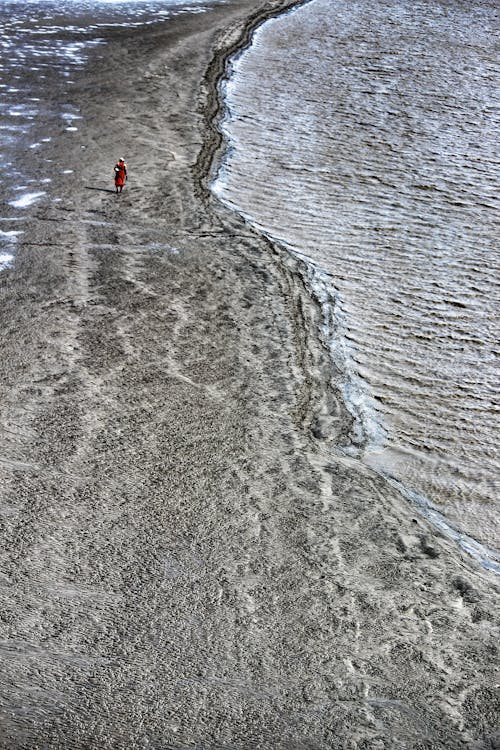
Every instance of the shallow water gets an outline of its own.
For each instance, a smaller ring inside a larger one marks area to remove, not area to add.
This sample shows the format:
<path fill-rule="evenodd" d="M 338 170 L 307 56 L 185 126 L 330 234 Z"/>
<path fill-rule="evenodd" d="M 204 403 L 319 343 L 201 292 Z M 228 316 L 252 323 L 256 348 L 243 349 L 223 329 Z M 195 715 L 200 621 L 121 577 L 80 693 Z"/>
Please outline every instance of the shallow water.
<path fill-rule="evenodd" d="M 313 262 L 333 292 L 335 331 L 331 354 L 345 375 L 338 383 L 362 433 L 362 445 L 341 446 L 389 477 L 421 503 L 436 506 L 455 527 L 500 550 L 498 419 L 498 310 L 500 299 L 499 257 L 497 252 L 499 167 L 497 148 L 499 63 L 494 41 L 499 22 L 495 4 L 442 0 L 431 3 L 400 0 L 316 0 L 260 27 L 250 48 L 235 61 L 226 87 L 227 115 L 223 126 L 230 148 L 212 189 L 229 205 L 242 213 L 262 230 Z"/>

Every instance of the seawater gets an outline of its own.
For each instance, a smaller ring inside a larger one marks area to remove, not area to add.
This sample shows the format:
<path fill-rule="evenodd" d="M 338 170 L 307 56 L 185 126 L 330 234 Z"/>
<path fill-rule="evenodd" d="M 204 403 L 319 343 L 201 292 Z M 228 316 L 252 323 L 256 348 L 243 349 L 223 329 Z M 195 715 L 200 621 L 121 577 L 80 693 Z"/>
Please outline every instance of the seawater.
<path fill-rule="evenodd" d="M 40 165 L 44 163 L 43 153 L 48 143 L 57 139 L 62 132 L 74 134 L 76 151 L 81 148 L 78 138 L 80 112 L 73 102 L 72 88 L 75 82 L 75 73 L 85 67 L 90 54 L 105 54 L 106 34 L 115 27 L 140 28 L 151 24 L 167 22 L 170 17 L 183 13 L 202 12 L 215 3 L 202 0 L 0 0 L 0 272 L 9 267 L 15 256 L 16 241 L 22 233 L 22 224 L 30 208 L 50 198 L 50 181 L 40 174 Z M 63 173 L 71 172 L 60 167 Z"/>
<path fill-rule="evenodd" d="M 498 416 L 498 348 L 500 287 L 498 243 L 499 156 L 499 60 L 495 41 L 498 30 L 498 6 L 491 2 L 452 0 L 315 0 L 266 23 L 256 31 L 250 47 L 232 61 L 224 85 L 227 110 L 222 126 L 228 148 L 212 188 L 222 201 L 308 263 L 312 282 L 329 302 L 333 318 L 332 357 L 344 373 L 337 384 L 356 419 L 358 433 L 350 445 L 340 446 L 385 476 L 469 549 L 477 540 L 492 549 L 479 553 L 500 571 L 500 551 Z"/>

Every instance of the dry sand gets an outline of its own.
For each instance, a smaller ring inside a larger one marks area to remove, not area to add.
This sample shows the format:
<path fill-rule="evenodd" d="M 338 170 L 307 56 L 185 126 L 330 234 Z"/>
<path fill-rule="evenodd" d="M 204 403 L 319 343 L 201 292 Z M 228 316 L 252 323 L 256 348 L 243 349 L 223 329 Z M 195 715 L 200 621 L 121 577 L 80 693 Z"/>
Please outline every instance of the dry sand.
<path fill-rule="evenodd" d="M 330 364 L 316 334 L 320 314 L 293 262 L 214 200 L 206 189 L 206 176 L 219 142 L 210 124 L 218 109 L 215 84 L 227 53 L 242 41 L 259 16 L 274 9 L 251 0 L 238 0 L 201 15 L 186 15 L 164 25 L 110 35 L 106 56 L 81 75 L 74 87 L 74 101 L 83 111 L 78 133 L 62 133 L 54 144 L 52 193 L 64 199 L 36 207 L 13 269 L 1 276 L 1 579 L 0 747 L 6 750 L 176 748 L 262 750 L 498 748 L 498 582 L 418 516 L 386 482 L 353 460 L 336 456 L 332 445 L 350 435 L 350 418 L 331 383 Z M 130 183 L 120 198 L 109 192 L 113 163 L 123 152 L 129 164 Z M 80 160 L 80 180 L 57 177 L 63 165 Z"/>

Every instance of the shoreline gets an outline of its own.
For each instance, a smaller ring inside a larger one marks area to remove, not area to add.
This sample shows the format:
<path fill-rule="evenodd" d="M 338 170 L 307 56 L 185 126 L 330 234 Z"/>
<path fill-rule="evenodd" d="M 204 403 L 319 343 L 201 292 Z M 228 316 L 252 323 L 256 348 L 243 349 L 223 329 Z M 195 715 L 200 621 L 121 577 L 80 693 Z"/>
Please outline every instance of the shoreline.
<path fill-rule="evenodd" d="M 73 86 L 83 119 L 76 143 L 68 133 L 53 144 L 54 172 L 82 145 L 81 184 L 54 179 L 54 193 L 62 202 L 36 206 L 3 286 L 1 387 L 7 403 L 2 412 L 2 598 L 0 707 L 2 748 L 214 748 L 284 750 L 369 747 L 489 750 L 496 746 L 497 582 L 405 505 L 399 493 L 348 456 L 332 456 L 327 437 L 348 434 L 352 421 L 330 383 L 330 356 L 316 336 L 322 313 L 296 272 L 296 263 L 200 187 L 199 178 L 210 160 L 199 154 L 206 139 L 204 107 L 217 101 L 215 78 L 225 54 L 249 33 L 249 21 L 277 11 L 277 4 L 260 5 L 246 0 L 137 32 L 109 34 L 106 59 L 95 59 Z M 130 168 L 129 186 L 120 198 L 107 194 L 112 164 L 123 151 Z"/>
<path fill-rule="evenodd" d="M 224 89 L 232 75 L 231 68 L 236 58 L 252 45 L 254 35 L 262 25 L 271 19 L 296 10 L 310 1 L 298 0 L 296 3 L 286 3 L 282 9 L 275 12 L 264 11 L 249 20 L 238 41 L 216 54 L 205 74 L 204 83 L 208 91 L 208 100 L 205 107 L 206 135 L 194 169 L 195 176 L 199 183 L 202 197 L 207 204 L 210 199 L 220 200 L 213 193 L 210 187 L 223 163 L 225 154 L 230 144 L 222 128 L 226 110 Z M 236 207 L 225 205 L 228 210 L 238 213 L 246 224 L 273 246 L 275 255 L 288 256 L 295 266 L 294 273 L 298 274 L 312 301 L 321 311 L 317 334 L 322 343 L 331 353 L 332 372 L 342 374 L 346 364 L 334 355 L 332 343 L 338 334 L 339 325 L 336 321 L 334 294 L 324 277 L 326 272 L 311 259 L 284 245 L 264 230 L 258 227 Z M 442 533 L 478 562 L 486 570 L 500 574 L 500 553 L 453 524 L 432 500 L 418 492 L 405 487 L 404 483 L 383 470 L 377 470 L 365 464 L 370 469 L 394 487 L 416 512 L 420 513 L 437 531 Z M 362 452 L 372 441 L 366 422 L 367 418 L 354 403 L 347 403 L 345 387 L 357 387 L 340 374 L 340 381 L 333 384 L 333 374 L 331 387 L 342 394 L 347 411 L 352 415 L 352 428 L 347 449 L 337 444 L 332 445 L 332 449 L 336 454 L 353 456 L 363 461 Z M 328 427 L 316 425 L 312 429 L 319 430 L 326 436 Z"/>

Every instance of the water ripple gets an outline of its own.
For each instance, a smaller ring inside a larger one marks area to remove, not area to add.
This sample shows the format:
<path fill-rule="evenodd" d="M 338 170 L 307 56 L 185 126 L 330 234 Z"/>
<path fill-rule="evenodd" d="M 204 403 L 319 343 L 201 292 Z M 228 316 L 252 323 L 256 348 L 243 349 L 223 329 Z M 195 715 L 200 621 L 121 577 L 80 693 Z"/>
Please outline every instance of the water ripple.
<path fill-rule="evenodd" d="M 499 63 L 495 47 L 496 6 L 491 2 L 400 0 L 315 0 L 292 13 L 267 23 L 255 34 L 253 46 L 235 61 L 227 89 L 228 112 L 223 127 L 231 145 L 213 190 L 230 206 L 241 211 L 258 226 L 324 271 L 342 321 L 336 328 L 344 343 L 332 345 L 343 354 L 345 369 L 359 386 L 343 390 L 346 395 L 363 393 L 364 408 L 353 407 L 360 418 L 370 421 L 372 439 L 365 446 L 364 460 L 408 489 L 411 496 L 428 497 L 456 527 L 500 550 L 499 498 L 495 491 L 500 465 L 498 446 L 498 324 L 500 265 L 496 245 L 498 234 L 499 161 L 497 152 Z"/>

